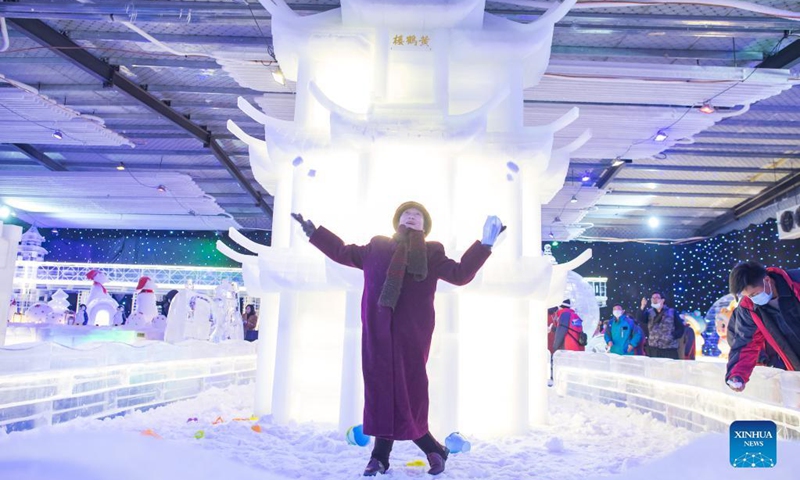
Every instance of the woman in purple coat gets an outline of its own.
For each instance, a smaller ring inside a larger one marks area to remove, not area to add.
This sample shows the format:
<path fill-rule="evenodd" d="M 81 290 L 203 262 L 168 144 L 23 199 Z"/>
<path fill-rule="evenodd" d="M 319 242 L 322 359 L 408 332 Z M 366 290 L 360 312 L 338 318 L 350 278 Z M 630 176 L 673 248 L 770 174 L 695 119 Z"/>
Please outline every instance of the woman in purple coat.
<path fill-rule="evenodd" d="M 426 368 L 435 321 L 434 298 L 438 279 L 463 286 L 472 280 L 491 253 L 491 247 L 498 236 L 505 228 L 497 217 L 489 217 L 485 223 L 483 241 L 475 242 L 463 255 L 460 263 L 448 258 L 441 243 L 424 241 L 432 226 L 431 218 L 425 207 L 416 202 L 406 202 L 399 206 L 394 216 L 393 225 L 396 231 L 393 237 L 376 236 L 366 245 L 348 245 L 324 227 L 317 227 L 297 213 L 292 216 L 301 223 L 311 243 L 337 263 L 364 270 L 364 288 L 362 298 L 362 368 L 365 386 L 364 433 L 375 437 L 375 447 L 363 475 L 372 476 L 389 470 L 389 457 L 394 440 L 413 440 L 426 454 L 431 467 L 428 473 L 435 475 L 443 472 L 449 451 L 435 440 L 428 428 L 428 380 Z"/>

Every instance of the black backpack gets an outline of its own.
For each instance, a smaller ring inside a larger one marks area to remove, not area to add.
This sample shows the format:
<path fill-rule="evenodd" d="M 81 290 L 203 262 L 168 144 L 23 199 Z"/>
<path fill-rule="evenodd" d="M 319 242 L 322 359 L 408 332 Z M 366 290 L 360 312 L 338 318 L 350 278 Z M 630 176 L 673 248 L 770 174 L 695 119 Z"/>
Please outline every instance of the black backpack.
<path fill-rule="evenodd" d="M 572 339 L 577 341 L 577 343 L 581 346 L 586 346 L 588 343 L 588 336 L 586 333 L 582 332 L 583 331 L 579 332 L 578 331 L 568 327 L 568 332 L 573 332 L 578 333 L 578 338 L 576 339 L 571 333 L 567 333 Z"/>

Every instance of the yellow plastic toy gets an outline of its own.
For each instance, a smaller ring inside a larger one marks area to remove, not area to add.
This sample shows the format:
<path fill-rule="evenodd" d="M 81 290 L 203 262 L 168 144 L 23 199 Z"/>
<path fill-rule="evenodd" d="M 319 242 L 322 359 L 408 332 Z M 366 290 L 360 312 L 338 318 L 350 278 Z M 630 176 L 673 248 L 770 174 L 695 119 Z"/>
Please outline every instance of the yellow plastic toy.
<path fill-rule="evenodd" d="M 250 428 L 254 431 L 258 433 L 261 433 L 262 431 L 262 429 L 260 425 L 254 425 Z"/>
<path fill-rule="evenodd" d="M 194 435 L 195 438 L 199 440 L 200 439 L 204 438 L 205 434 L 204 435 L 204 430 L 198 430 Z"/>
<path fill-rule="evenodd" d="M 407 468 L 408 467 L 425 467 L 426 465 L 425 461 L 421 460 L 413 460 L 406 463 Z"/>

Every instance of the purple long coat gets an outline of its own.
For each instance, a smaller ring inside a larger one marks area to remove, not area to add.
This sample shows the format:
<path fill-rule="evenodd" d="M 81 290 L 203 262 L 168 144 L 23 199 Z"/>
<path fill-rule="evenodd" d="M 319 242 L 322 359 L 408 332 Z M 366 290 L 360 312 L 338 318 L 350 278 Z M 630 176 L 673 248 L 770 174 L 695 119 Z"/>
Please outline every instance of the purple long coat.
<path fill-rule="evenodd" d="M 463 255 L 460 263 L 448 258 L 441 243 L 427 241 L 428 277 L 419 283 L 406 273 L 395 310 L 378 305 L 387 270 L 397 243 L 389 237 L 375 236 L 366 246 L 345 245 L 341 239 L 323 227 L 319 227 L 309 241 L 337 263 L 361 269 L 364 273 L 364 288 L 362 298 L 362 368 L 365 386 L 364 432 L 372 436 L 396 440 L 415 440 L 428 432 L 428 380 L 426 368 L 435 322 L 434 299 L 438 279 L 457 285 L 469 284 L 491 253 L 491 249 L 477 241 Z"/>

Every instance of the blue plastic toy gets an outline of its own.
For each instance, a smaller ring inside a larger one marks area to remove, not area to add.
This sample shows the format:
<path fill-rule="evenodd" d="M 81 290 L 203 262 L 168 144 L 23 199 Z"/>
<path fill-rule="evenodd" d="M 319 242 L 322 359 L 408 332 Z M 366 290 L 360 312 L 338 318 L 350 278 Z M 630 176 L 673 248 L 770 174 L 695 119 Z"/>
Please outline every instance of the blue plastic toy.
<path fill-rule="evenodd" d="M 459 432 L 452 432 L 445 440 L 445 446 L 449 449 L 451 453 L 468 453 L 471 449 L 471 443 L 464 438 Z"/>
<path fill-rule="evenodd" d="M 357 445 L 362 447 L 367 446 L 370 442 L 370 436 L 364 434 L 363 429 L 363 425 L 359 425 L 348 428 L 346 435 L 346 439 L 349 445 Z"/>

